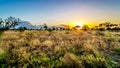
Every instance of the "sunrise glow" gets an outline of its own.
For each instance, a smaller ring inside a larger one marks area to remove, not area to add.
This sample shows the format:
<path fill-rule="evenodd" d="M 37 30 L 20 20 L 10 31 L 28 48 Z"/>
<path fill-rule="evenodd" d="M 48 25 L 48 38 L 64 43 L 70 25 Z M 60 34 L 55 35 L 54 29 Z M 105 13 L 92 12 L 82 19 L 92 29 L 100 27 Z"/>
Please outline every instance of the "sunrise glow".
<path fill-rule="evenodd" d="M 70 28 L 77 26 L 78 26 L 82 27 L 83 25 L 83 23 L 81 22 L 74 22 L 69 24 Z"/>
<path fill-rule="evenodd" d="M 82 22 L 77 22 L 76 21 L 75 26 L 81 26 L 82 28 L 83 24 Z"/>

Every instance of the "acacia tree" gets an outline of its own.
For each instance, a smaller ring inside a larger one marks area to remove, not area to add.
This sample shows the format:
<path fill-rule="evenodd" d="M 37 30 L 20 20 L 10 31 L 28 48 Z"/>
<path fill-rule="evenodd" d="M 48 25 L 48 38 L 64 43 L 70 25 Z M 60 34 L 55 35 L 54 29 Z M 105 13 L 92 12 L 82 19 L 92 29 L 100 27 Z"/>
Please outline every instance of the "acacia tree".
<path fill-rule="evenodd" d="M 89 29 L 88 25 L 83 25 L 82 28 L 82 30 L 86 30 L 84 31 L 88 30 L 89 30 Z"/>
<path fill-rule="evenodd" d="M 18 22 L 20 22 L 20 19 L 18 18 L 11 17 L 10 21 L 11 19 L 11 25 L 14 29 L 17 24 L 18 26 Z"/>
<path fill-rule="evenodd" d="M 5 28 L 8 28 L 13 27 L 14 29 L 15 25 L 17 25 L 19 21 L 20 23 L 20 19 L 19 18 L 11 17 L 12 16 L 8 17 L 9 18 L 5 19 Z"/>
<path fill-rule="evenodd" d="M 105 22 L 105 26 L 109 28 L 111 23 L 109 22 Z"/>
<path fill-rule="evenodd" d="M 111 24 L 111 22 L 107 22 L 99 24 L 99 27 L 105 26 L 105 27 L 109 28 Z"/>

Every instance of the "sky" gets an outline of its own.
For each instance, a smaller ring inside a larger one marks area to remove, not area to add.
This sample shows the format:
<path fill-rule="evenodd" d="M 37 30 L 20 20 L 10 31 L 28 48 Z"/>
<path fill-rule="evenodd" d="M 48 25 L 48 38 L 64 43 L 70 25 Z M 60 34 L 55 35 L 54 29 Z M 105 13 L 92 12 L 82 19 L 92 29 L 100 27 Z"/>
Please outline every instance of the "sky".
<path fill-rule="evenodd" d="M 2 18 L 4 19 L 10 16 L 17 17 L 15 18 L 20 18 L 22 20 L 28 21 L 32 23 L 33 25 L 37 25 L 45 23 L 49 25 L 57 25 L 61 24 L 80 23 L 90 25 L 96 25 L 100 23 L 107 22 L 118 23 L 119 25 L 120 21 L 120 0 L 0 0 L 0 18 Z"/>

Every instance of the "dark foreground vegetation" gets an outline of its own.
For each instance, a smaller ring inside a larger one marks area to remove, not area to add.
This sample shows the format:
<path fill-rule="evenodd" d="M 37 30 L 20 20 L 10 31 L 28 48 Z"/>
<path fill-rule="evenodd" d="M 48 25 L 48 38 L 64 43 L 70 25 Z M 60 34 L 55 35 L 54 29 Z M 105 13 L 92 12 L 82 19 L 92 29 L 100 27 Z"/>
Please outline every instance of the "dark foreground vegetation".
<path fill-rule="evenodd" d="M 66 31 L 68 30 L 60 31 L 50 31 L 30 30 L 19 31 L 15 30 L 9 30 L 2 32 L 1 30 L 0 35 L 0 68 L 119 68 L 120 66 L 120 32 L 102 31 Z"/>

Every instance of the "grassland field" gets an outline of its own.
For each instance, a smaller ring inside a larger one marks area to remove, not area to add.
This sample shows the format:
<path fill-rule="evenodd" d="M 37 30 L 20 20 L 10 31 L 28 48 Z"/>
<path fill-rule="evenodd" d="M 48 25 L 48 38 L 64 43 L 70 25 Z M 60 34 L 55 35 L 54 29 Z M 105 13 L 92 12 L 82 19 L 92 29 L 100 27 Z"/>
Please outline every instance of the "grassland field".
<path fill-rule="evenodd" d="M 115 32 L 111 31 L 72 31 L 68 30 L 60 31 L 56 31 L 38 30 L 27 30 L 23 31 L 13 30 L 8 30 L 6 31 L 0 31 L 0 68 L 120 68 L 120 31 Z"/>

